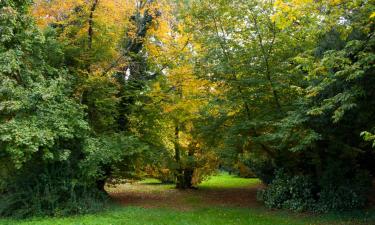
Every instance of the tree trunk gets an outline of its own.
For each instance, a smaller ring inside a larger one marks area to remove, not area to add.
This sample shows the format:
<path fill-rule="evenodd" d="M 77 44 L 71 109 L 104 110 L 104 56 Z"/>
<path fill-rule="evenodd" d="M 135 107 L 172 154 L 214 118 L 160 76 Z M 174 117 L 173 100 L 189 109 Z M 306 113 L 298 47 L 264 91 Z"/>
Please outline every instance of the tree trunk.
<path fill-rule="evenodd" d="M 107 165 L 104 165 L 102 169 L 104 170 L 104 174 L 103 178 L 96 180 L 96 186 L 98 190 L 104 193 L 107 193 L 105 189 L 105 185 L 108 177 L 109 178 L 111 176 L 112 172 L 111 166 Z"/>
<path fill-rule="evenodd" d="M 176 181 L 176 188 L 179 189 L 189 189 L 193 188 L 193 184 L 192 181 L 193 177 L 194 169 L 190 168 L 187 168 L 183 169 L 181 168 L 177 170 Z"/>
<path fill-rule="evenodd" d="M 178 174 L 177 179 L 176 188 L 181 189 L 189 189 L 193 188 L 193 181 L 194 167 L 193 163 L 188 163 L 190 164 L 186 165 L 182 168 L 180 163 L 180 167 L 178 171 L 177 170 Z M 194 158 L 194 150 L 191 146 L 191 148 L 189 148 L 188 156 L 192 158 L 193 156 Z"/>
<path fill-rule="evenodd" d="M 105 183 L 106 183 L 105 179 L 101 179 L 96 181 L 96 185 L 97 189 L 101 192 L 106 193 L 105 187 Z"/>
<path fill-rule="evenodd" d="M 93 26 L 94 20 L 93 22 L 94 13 L 98 4 L 98 0 L 94 0 L 94 1 L 91 7 L 90 12 L 88 23 L 89 23 L 88 34 L 88 48 L 90 49 L 92 48 L 93 32 Z"/>
<path fill-rule="evenodd" d="M 176 125 L 175 130 L 175 140 L 174 144 L 175 152 L 175 159 L 176 163 L 178 166 L 175 176 L 176 176 L 176 188 L 180 189 L 184 189 L 185 187 L 184 176 L 184 172 L 181 165 L 181 155 L 179 143 L 179 127 L 180 126 Z"/>
<path fill-rule="evenodd" d="M 184 170 L 184 189 L 188 189 L 193 188 L 193 184 L 192 182 L 194 170 L 195 169 L 189 168 L 185 169 Z"/>

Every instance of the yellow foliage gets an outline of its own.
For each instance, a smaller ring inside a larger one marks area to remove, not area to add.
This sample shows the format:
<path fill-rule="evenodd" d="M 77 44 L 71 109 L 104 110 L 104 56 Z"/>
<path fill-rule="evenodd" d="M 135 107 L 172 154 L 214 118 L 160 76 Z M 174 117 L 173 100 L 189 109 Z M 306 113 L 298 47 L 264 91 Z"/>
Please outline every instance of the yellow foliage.
<path fill-rule="evenodd" d="M 72 12 L 74 8 L 80 5 L 84 5 L 84 0 L 68 0 L 62 1 L 54 0 L 50 1 L 42 0 L 35 0 L 32 9 L 32 13 L 36 19 L 37 24 L 42 28 L 47 26 L 48 24 L 53 23 L 61 23 L 66 19 L 65 17 Z"/>
<path fill-rule="evenodd" d="M 271 19 L 276 22 L 278 26 L 282 29 L 283 29 L 291 25 L 295 21 L 299 18 L 300 18 L 306 15 L 314 13 L 315 10 L 314 5 L 314 1 L 312 0 L 291 0 L 287 1 L 283 0 L 276 0 L 274 4 L 275 10 L 276 8 L 276 12 L 275 14 L 271 16 Z"/>
<path fill-rule="evenodd" d="M 99 0 L 94 12 L 93 13 L 93 36 L 91 49 L 87 49 L 88 45 L 88 33 L 91 10 L 94 0 L 35 0 L 31 13 L 35 18 L 38 25 L 43 28 L 51 24 L 59 25 L 63 28 L 59 38 L 70 47 L 80 49 L 83 54 L 76 57 L 78 61 L 90 60 L 90 71 L 102 71 L 109 67 L 120 55 L 119 48 L 119 44 L 124 36 L 125 28 L 131 28 L 130 17 L 135 13 L 137 0 Z M 86 51 L 81 50 L 86 49 Z"/>
<path fill-rule="evenodd" d="M 321 19 L 327 15 L 320 14 L 321 8 L 330 8 L 335 9 L 335 7 L 343 2 L 343 0 L 284 0 L 275 0 L 274 7 L 276 11 L 270 18 L 277 24 L 279 28 L 284 29 L 292 25 L 294 22 L 299 21 L 303 18 L 309 18 L 315 20 Z M 332 16 L 335 14 L 331 12 Z"/>

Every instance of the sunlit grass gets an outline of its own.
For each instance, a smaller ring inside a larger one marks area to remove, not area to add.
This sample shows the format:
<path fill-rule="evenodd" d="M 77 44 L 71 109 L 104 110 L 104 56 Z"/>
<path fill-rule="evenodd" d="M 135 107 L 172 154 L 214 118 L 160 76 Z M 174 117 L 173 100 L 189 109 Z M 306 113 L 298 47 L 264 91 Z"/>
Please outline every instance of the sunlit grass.
<path fill-rule="evenodd" d="M 374 224 L 375 218 L 369 214 L 368 217 L 360 217 L 353 219 L 349 216 L 340 217 L 336 215 L 316 216 L 300 216 L 284 212 L 269 212 L 263 209 L 231 208 L 223 208 L 217 207 L 188 211 L 182 211 L 164 208 L 158 209 L 147 209 L 139 207 L 121 207 L 113 206 L 110 210 L 96 214 L 59 218 L 38 218 L 20 221 L 14 220 L 0 220 L 1 225 L 84 225 L 120 225 L 124 224 L 135 225 L 207 225 L 215 224 L 213 225 L 296 225 L 319 224 L 324 224 L 328 225 L 335 224 L 339 225 L 359 224 L 367 225 Z"/>
<path fill-rule="evenodd" d="M 197 186 L 200 188 L 208 189 L 225 188 L 239 188 L 246 187 L 252 185 L 259 184 L 261 183 L 259 179 L 253 178 L 243 178 L 232 175 L 230 175 L 227 173 L 220 173 L 219 175 L 210 177 L 210 178 L 204 181 L 200 184 Z"/>
<path fill-rule="evenodd" d="M 249 187 L 253 185 L 260 184 L 260 180 L 255 178 L 242 178 L 234 175 L 230 175 L 227 173 L 221 173 L 210 177 L 197 186 L 200 189 L 219 189 L 236 188 L 240 188 Z M 160 180 L 152 178 L 147 178 L 138 182 L 134 183 L 137 185 L 125 184 L 120 185 L 110 189 L 118 192 L 133 190 L 140 192 L 155 192 L 169 190 L 175 188 L 175 184 L 163 184 Z"/>

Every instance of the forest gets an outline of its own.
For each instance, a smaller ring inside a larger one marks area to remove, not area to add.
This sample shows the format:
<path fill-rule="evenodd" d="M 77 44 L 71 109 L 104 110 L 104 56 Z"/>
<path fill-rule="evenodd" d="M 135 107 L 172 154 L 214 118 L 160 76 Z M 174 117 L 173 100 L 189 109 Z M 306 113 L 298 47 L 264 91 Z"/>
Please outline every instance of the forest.
<path fill-rule="evenodd" d="M 114 201 L 110 190 L 115 187 L 146 189 L 141 180 L 153 179 L 181 194 L 192 193 L 190 200 L 217 179 L 228 179 L 228 183 L 257 181 L 256 201 L 264 210 L 277 209 L 295 213 L 324 214 L 334 212 L 364 211 L 375 207 L 375 52 L 375 0 L 58 0 L 0 0 L 0 225 L 3 218 L 57 217 L 100 212 Z M 169 221 L 154 224 L 186 224 Z M 5 224 L 13 224 L 14 220 L 3 220 Z M 375 222 L 375 210 L 369 210 L 372 215 Z M 222 224 L 243 224 L 234 222 Z"/>

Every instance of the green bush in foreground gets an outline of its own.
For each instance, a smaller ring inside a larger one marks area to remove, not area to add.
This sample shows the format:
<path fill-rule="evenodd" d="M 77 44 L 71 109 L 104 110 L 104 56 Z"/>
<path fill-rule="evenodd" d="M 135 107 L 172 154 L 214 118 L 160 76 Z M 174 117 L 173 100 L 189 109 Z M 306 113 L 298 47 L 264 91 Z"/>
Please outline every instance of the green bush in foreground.
<path fill-rule="evenodd" d="M 266 189 L 259 190 L 258 195 L 258 200 L 263 201 L 267 208 L 287 209 L 298 212 L 307 211 L 323 212 L 349 210 L 359 208 L 363 208 L 367 202 L 367 196 L 369 189 L 371 186 L 371 180 L 368 173 L 360 171 L 351 178 L 342 177 L 348 174 L 344 172 L 341 176 L 338 170 L 330 169 L 323 176 L 319 183 L 315 182 L 311 176 L 300 175 L 292 176 L 282 171 L 277 171 L 275 178 Z"/>
<path fill-rule="evenodd" d="M 278 171 L 275 178 L 267 188 L 258 192 L 258 199 L 265 203 L 266 207 L 271 208 L 282 208 L 289 209 L 295 211 L 302 211 L 309 210 L 316 202 L 313 196 L 313 188 L 314 186 L 311 177 L 307 176 L 290 176 L 282 171 Z"/>
<path fill-rule="evenodd" d="M 0 216 L 23 218 L 31 216 L 64 216 L 74 214 L 79 214 L 95 212 L 102 210 L 106 205 L 106 196 L 88 184 L 79 181 L 77 175 L 74 174 L 74 169 L 65 163 L 57 163 L 53 165 L 47 165 L 41 170 L 35 166 L 26 168 L 15 176 L 8 184 L 8 192 L 0 196 Z M 30 170 L 25 172 L 25 169 Z"/>

